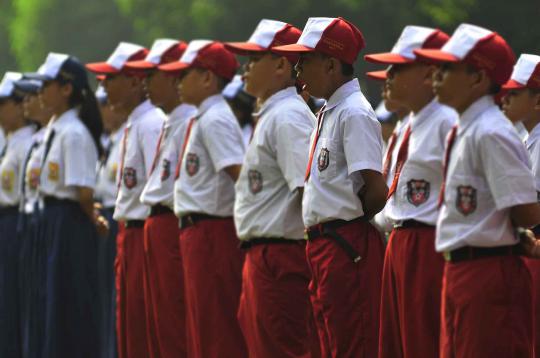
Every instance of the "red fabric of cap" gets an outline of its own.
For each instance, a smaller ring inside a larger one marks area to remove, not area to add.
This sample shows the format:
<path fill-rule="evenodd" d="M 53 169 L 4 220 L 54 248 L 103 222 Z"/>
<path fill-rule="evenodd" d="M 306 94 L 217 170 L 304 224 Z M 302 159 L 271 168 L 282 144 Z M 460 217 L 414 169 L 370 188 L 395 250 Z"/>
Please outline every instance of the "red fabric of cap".
<path fill-rule="evenodd" d="M 233 53 L 226 49 L 223 43 L 217 42 L 213 42 L 198 51 L 197 55 L 191 64 L 180 62 L 173 62 L 157 67 L 161 70 L 170 72 L 175 71 L 181 71 L 190 68 L 195 67 L 207 69 L 219 76 L 231 80 L 240 66 Z"/>
<path fill-rule="evenodd" d="M 148 53 L 148 49 L 142 49 L 131 56 L 130 56 L 124 65 L 120 70 L 110 65 L 106 62 L 102 62 L 92 63 L 86 64 L 86 67 L 89 71 L 100 74 L 117 74 L 119 73 L 132 74 L 132 71 L 126 67 L 126 64 L 131 61 L 143 60 Z"/>
<path fill-rule="evenodd" d="M 374 80 L 381 81 L 385 81 L 387 78 L 387 71 L 385 70 L 381 70 L 383 71 L 371 71 L 366 73 L 366 76 L 371 79 Z"/>
<path fill-rule="evenodd" d="M 186 43 L 181 40 L 178 44 L 165 51 L 161 57 L 159 64 L 155 64 L 151 62 L 145 60 L 135 61 L 130 61 L 126 63 L 125 67 L 130 69 L 139 70 L 143 70 L 156 69 L 160 65 L 170 63 L 179 60 L 185 51 L 187 47 Z"/>
<path fill-rule="evenodd" d="M 370 54 L 363 57 L 370 62 L 390 65 L 395 64 L 400 64 L 411 63 L 419 60 L 419 58 L 415 59 L 408 58 L 396 53 L 389 52 L 385 53 Z M 421 48 L 422 49 L 440 49 L 447 42 L 449 38 L 448 34 L 445 33 L 440 30 L 436 29 L 431 35 L 426 38 Z"/>
<path fill-rule="evenodd" d="M 514 52 L 503 38 L 499 35 L 495 33 L 491 33 L 476 44 L 462 60 L 451 54 L 438 50 L 415 50 L 415 54 L 420 58 L 426 61 L 439 63 L 450 62 L 464 62 L 479 70 L 485 70 L 492 81 L 499 85 L 503 85 L 510 78 L 516 58 Z"/>

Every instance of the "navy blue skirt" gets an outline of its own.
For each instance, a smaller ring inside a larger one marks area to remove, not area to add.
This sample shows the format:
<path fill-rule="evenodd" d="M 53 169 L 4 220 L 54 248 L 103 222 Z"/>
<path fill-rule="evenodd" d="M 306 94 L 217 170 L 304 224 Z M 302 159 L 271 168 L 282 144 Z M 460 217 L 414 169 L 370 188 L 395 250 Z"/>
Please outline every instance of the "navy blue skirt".
<path fill-rule="evenodd" d="M 60 200 L 52 198 L 46 198 L 42 217 L 39 226 L 39 232 L 46 246 L 45 311 L 45 329 L 43 353 L 44 358 L 84 357 L 93 358 L 99 357 L 99 312 L 97 258 L 97 245 L 99 237 L 91 220 L 83 211 L 79 203 L 68 200 Z"/>
<path fill-rule="evenodd" d="M 19 243 L 17 235 L 18 207 L 0 208 L 0 357 L 12 358 L 19 358 L 21 349 L 19 322 L 19 292 L 18 275 Z"/>

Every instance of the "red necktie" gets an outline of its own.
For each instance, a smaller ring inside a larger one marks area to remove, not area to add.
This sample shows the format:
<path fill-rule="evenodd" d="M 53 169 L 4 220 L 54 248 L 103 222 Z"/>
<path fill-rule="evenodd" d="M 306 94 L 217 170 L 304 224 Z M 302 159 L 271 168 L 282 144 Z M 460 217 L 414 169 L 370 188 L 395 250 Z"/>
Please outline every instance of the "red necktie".
<path fill-rule="evenodd" d="M 123 178 L 124 166 L 124 162 L 126 151 L 128 132 L 129 134 L 129 127 L 126 125 L 125 129 L 124 127 L 124 132 L 122 140 L 121 160 L 120 163 L 120 172 L 119 179 L 117 184 L 117 188 L 120 189 L 121 183 Z"/>
<path fill-rule="evenodd" d="M 187 128 L 186 131 L 182 148 L 177 165 L 175 175 L 175 179 L 178 179 L 181 169 L 182 161 L 187 145 L 191 133 L 192 127 L 196 119 L 196 117 L 192 117 L 194 118 L 191 118 Z"/>
<path fill-rule="evenodd" d="M 321 132 L 324 119 L 324 112 L 326 105 L 324 105 L 320 110 L 318 113 L 317 118 L 317 128 L 315 137 L 310 150 L 308 165 L 306 169 L 305 176 L 305 182 L 307 182 L 310 176 L 310 175 L 312 164 L 314 153 L 320 136 L 320 132 Z"/>
<path fill-rule="evenodd" d="M 387 200 L 391 198 L 391 197 L 396 191 L 401 171 L 406 160 L 408 155 L 408 150 L 409 140 L 411 132 L 411 126 L 409 123 L 404 134 L 403 140 L 399 149 L 396 161 L 395 171 L 392 183 L 389 189 L 387 196 Z"/>
<path fill-rule="evenodd" d="M 386 155 L 383 167 L 383 177 L 386 182 L 388 175 L 391 166 L 392 156 L 393 151 L 396 144 L 397 139 L 397 135 L 395 131 L 391 134 L 391 135 L 388 142 L 388 146 Z"/>
<path fill-rule="evenodd" d="M 160 153 L 162 139 L 163 139 L 166 128 L 165 121 L 162 126 L 162 127 L 158 141 L 156 151 L 153 160 L 151 168 L 150 174 L 153 173 L 154 170 L 157 164 L 157 163 Z"/>
<path fill-rule="evenodd" d="M 440 208 L 444 202 L 445 196 L 445 192 L 446 178 L 450 156 L 451 151 L 453 146 L 455 142 L 458 126 L 456 124 L 451 130 L 448 137 L 445 154 L 444 158 L 443 169 L 443 181 L 440 189 L 438 201 L 438 207 Z"/>

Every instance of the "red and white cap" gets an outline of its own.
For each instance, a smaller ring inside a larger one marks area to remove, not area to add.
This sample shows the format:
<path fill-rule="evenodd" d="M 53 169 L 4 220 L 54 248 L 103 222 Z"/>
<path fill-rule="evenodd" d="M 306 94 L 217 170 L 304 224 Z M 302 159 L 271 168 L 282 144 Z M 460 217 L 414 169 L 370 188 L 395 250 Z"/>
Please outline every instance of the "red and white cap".
<path fill-rule="evenodd" d="M 192 40 L 179 61 L 158 66 L 158 69 L 165 71 L 181 71 L 190 68 L 203 68 L 211 71 L 221 77 L 231 80 L 234 76 L 239 66 L 239 64 L 233 53 L 226 49 L 223 43 L 207 40 Z"/>
<path fill-rule="evenodd" d="M 510 80 L 503 85 L 502 89 L 506 90 L 527 88 L 536 89 L 540 88 L 540 56 L 529 54 L 522 54 L 514 67 Z"/>
<path fill-rule="evenodd" d="M 313 17 L 308 19 L 300 37 L 296 44 L 274 47 L 273 51 L 281 54 L 292 53 L 320 52 L 349 64 L 353 64 L 356 60 L 359 53 L 365 46 L 364 38 L 359 29 L 349 22 L 342 18 Z"/>
<path fill-rule="evenodd" d="M 153 44 L 149 52 L 144 60 L 134 61 L 130 61 L 125 64 L 126 68 L 137 70 L 145 70 L 157 68 L 159 65 L 169 63 L 174 61 L 178 61 L 187 48 L 187 44 L 185 42 L 171 39 L 158 39 Z"/>
<path fill-rule="evenodd" d="M 139 45 L 125 42 L 121 42 L 116 48 L 106 62 L 87 63 L 86 67 L 89 71 L 100 74 L 115 74 L 123 72 L 127 69 L 126 64 L 127 62 L 132 61 L 143 60 L 148 53 L 147 49 Z"/>
<path fill-rule="evenodd" d="M 263 19 L 259 23 L 255 30 L 247 42 L 231 42 L 225 43 L 225 47 L 236 54 L 246 56 L 256 52 L 261 52 L 272 51 L 273 47 L 291 44 L 295 44 L 301 36 L 301 30 L 287 23 L 275 20 Z M 299 57 L 295 54 L 288 57 L 291 62 L 296 62 Z"/>
<path fill-rule="evenodd" d="M 391 64 L 398 64 L 411 63 L 417 60 L 414 50 L 419 49 L 439 49 L 448 41 L 449 36 L 441 30 L 418 26 L 406 26 L 402 32 L 400 37 L 390 52 L 365 55 L 364 59 L 370 62 L 393 65 Z"/>
<path fill-rule="evenodd" d="M 387 70 L 382 70 L 380 71 L 374 71 L 366 72 L 366 76 L 370 79 L 378 81 L 385 81 L 387 78 Z"/>
<path fill-rule="evenodd" d="M 489 77 L 497 84 L 502 85 L 509 79 L 516 59 L 512 49 L 500 35 L 490 30 L 478 26 L 467 24 L 461 24 L 455 31 L 449 40 L 440 50 L 432 49 L 419 49 L 414 51 L 418 58 L 426 61 L 438 63 L 453 62 L 453 63 L 464 62 L 476 68 L 485 70 Z"/>
<path fill-rule="evenodd" d="M 16 72 L 6 72 L 1 82 L 0 83 L 0 98 L 7 98 L 12 96 L 14 91 L 15 91 L 15 85 L 14 83 L 19 80 L 24 76 L 20 73 Z"/>

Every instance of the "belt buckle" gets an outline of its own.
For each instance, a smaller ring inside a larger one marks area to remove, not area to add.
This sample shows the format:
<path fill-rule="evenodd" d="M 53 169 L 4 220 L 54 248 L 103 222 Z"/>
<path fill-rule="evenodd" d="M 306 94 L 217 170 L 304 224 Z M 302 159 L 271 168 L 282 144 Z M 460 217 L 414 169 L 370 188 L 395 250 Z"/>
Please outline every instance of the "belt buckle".
<path fill-rule="evenodd" d="M 304 240 L 307 240 L 305 241 L 309 240 L 309 235 L 307 227 L 305 230 L 304 228 Z"/>
<path fill-rule="evenodd" d="M 404 221 L 402 220 L 398 221 L 397 221 L 393 224 L 393 228 L 396 229 L 402 228 L 403 226 Z"/>
<path fill-rule="evenodd" d="M 445 260 L 445 261 L 450 262 L 452 261 L 452 258 L 451 251 L 445 251 L 443 252 L 443 256 Z"/>

